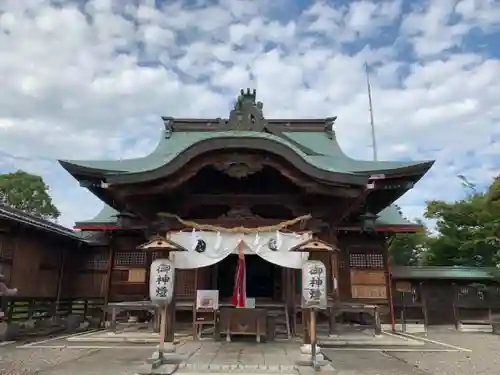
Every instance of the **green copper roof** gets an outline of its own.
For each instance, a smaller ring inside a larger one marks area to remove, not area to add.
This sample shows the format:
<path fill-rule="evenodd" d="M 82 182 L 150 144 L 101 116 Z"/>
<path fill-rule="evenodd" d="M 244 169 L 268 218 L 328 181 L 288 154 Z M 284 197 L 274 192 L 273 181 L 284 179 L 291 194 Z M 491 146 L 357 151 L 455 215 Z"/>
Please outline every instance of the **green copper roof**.
<path fill-rule="evenodd" d="M 211 131 L 201 132 L 174 132 L 169 139 L 162 138 L 156 148 L 150 155 L 141 158 L 122 160 L 103 160 L 87 161 L 67 160 L 62 162 L 89 169 L 105 171 L 110 175 L 117 174 L 131 174 L 152 171 L 160 168 L 170 162 L 184 151 L 202 141 L 226 137 L 252 139 L 268 139 L 283 145 L 294 151 L 298 155 L 307 163 L 324 171 L 349 174 L 358 174 L 364 172 L 382 172 L 419 165 L 428 161 L 418 162 L 364 161 L 352 159 L 345 155 L 336 141 L 328 138 L 323 132 L 285 132 L 284 135 L 296 143 L 314 151 L 314 155 L 308 154 L 292 143 L 278 136 L 264 132 L 246 131 Z"/>
<path fill-rule="evenodd" d="M 411 226 L 420 227 L 420 225 L 412 222 L 403 217 L 400 213 L 398 209 L 395 205 L 390 205 L 381 211 L 378 215 L 376 222 L 377 226 Z"/>
<path fill-rule="evenodd" d="M 248 150 L 266 153 L 286 160 L 300 172 L 327 186 L 342 185 L 361 190 L 366 189 L 370 177 L 393 179 L 377 191 L 370 193 L 370 209 L 377 213 L 395 200 L 423 176 L 432 165 L 433 161 L 410 162 L 366 161 L 352 159 L 343 152 L 336 139 L 334 127 L 336 117 L 320 119 L 264 119 L 263 102 L 256 102 L 256 91 L 242 90 L 227 119 L 178 119 L 163 117 L 165 128 L 156 149 L 147 156 L 130 160 L 60 161 L 61 165 L 86 186 L 98 197 L 118 209 L 123 209 L 111 196 L 115 192 L 106 189 L 111 186 L 118 190 L 120 184 L 135 184 L 148 183 L 165 178 L 175 173 L 191 160 L 204 154 L 224 151 L 237 152 Z M 380 225 L 410 225 L 389 207 L 380 213 L 379 221 Z M 116 218 L 109 218 L 117 213 L 106 207 L 98 216 L 88 223 L 97 223 L 116 222 Z"/>
<path fill-rule="evenodd" d="M 360 172 L 376 172 L 385 171 L 413 166 L 429 162 L 429 161 L 410 162 L 390 161 L 369 161 L 352 159 L 345 154 L 336 140 L 331 140 L 321 133 L 315 132 L 284 132 L 286 136 L 307 147 L 314 150 L 322 156 L 312 156 L 316 163 L 323 165 L 328 165 L 335 164 L 344 171 L 359 173 Z"/>
<path fill-rule="evenodd" d="M 116 225 L 118 221 L 117 217 L 119 214 L 119 212 L 113 208 L 105 204 L 104 206 L 94 218 L 87 220 L 75 223 L 76 226 L 82 226 L 103 225 Z"/>

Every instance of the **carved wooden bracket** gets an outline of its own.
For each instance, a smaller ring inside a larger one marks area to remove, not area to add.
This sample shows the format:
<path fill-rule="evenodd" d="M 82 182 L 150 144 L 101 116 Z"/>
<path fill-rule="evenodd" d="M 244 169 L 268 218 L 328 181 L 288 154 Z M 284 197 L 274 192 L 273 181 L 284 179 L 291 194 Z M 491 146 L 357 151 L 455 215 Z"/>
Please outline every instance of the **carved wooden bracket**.
<path fill-rule="evenodd" d="M 138 246 L 137 249 L 141 250 L 150 251 L 188 251 L 187 249 L 173 241 L 172 241 L 167 238 L 160 236 L 153 236 L 149 241 L 145 243 Z"/>
<path fill-rule="evenodd" d="M 222 219 L 259 219 L 260 217 L 254 214 L 249 207 L 243 206 L 239 206 L 241 207 L 235 207 L 231 208 L 228 212 L 220 217 Z"/>
<path fill-rule="evenodd" d="M 231 177 L 240 179 L 261 171 L 263 167 L 263 164 L 258 162 L 254 157 L 250 157 L 243 155 L 233 154 L 221 160 L 213 165 L 215 168 Z"/>
<path fill-rule="evenodd" d="M 289 251 L 296 252 L 326 252 L 339 251 L 338 248 L 331 245 L 324 241 L 316 239 L 309 239 L 291 248 Z"/>

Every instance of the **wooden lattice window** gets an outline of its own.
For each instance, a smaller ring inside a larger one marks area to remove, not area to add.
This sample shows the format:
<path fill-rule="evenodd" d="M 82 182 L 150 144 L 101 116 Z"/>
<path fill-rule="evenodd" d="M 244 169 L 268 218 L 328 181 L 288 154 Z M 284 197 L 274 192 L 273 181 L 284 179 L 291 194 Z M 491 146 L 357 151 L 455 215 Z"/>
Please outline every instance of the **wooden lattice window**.
<path fill-rule="evenodd" d="M 366 255 L 367 263 L 367 267 L 370 268 L 384 268 L 384 258 L 383 254 L 377 253 L 367 253 Z"/>
<path fill-rule="evenodd" d="M 383 254 L 371 253 L 350 253 L 349 264 L 351 268 L 384 268 L 384 259 Z"/>
<path fill-rule="evenodd" d="M 177 296 L 184 297 L 191 297 L 195 296 L 195 285 L 194 287 L 195 279 L 195 270 L 184 270 L 176 269 L 175 282 L 175 292 Z"/>
<path fill-rule="evenodd" d="M 104 251 L 97 251 L 99 252 L 95 252 L 88 254 L 87 255 L 84 264 L 84 269 L 89 270 L 106 270 L 108 265 L 108 259 L 109 255 Z"/>
<path fill-rule="evenodd" d="M 145 252 L 141 251 L 131 251 L 127 252 L 118 252 L 115 254 L 114 263 L 115 266 L 120 266 L 141 265 L 145 265 L 147 262 L 147 256 Z"/>

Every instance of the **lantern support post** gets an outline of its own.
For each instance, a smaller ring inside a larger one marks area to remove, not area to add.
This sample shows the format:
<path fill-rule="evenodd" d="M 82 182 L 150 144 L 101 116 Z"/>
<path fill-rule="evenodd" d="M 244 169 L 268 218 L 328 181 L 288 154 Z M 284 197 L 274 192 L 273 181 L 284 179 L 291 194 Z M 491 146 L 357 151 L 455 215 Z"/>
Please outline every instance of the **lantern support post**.
<path fill-rule="evenodd" d="M 174 371 L 167 371 L 170 373 L 176 372 L 178 365 L 185 359 L 175 353 L 174 334 L 174 329 L 173 325 L 175 320 L 175 303 L 175 265 L 170 259 L 170 252 L 183 251 L 187 251 L 186 249 L 165 237 L 155 236 L 146 243 L 139 246 L 138 249 L 146 251 L 157 251 L 166 253 L 164 257 L 156 259 L 151 263 L 150 276 L 150 297 L 152 302 L 158 306 L 160 330 L 158 350 L 154 353 L 150 360 L 151 366 L 151 372 L 147 374 L 157 374 L 160 367 L 167 365 L 175 365 Z M 166 342 L 172 343 L 171 347 L 166 348 Z"/>
<path fill-rule="evenodd" d="M 326 266 L 323 262 L 314 260 L 309 260 L 304 262 L 302 270 L 302 295 L 303 307 L 302 311 L 303 315 L 303 326 L 304 330 L 303 345 L 301 349 L 302 353 L 308 354 L 308 346 L 310 342 L 310 357 L 306 360 L 296 361 L 299 366 L 310 366 L 316 371 L 320 371 L 322 366 L 328 365 L 329 361 L 325 360 L 318 349 L 316 315 L 317 317 L 317 309 L 328 309 L 328 283 L 326 274 L 327 270 Z M 309 258 L 312 253 L 327 252 L 337 252 L 337 248 L 321 240 L 312 238 L 290 249 L 290 251 L 297 252 L 308 252 Z M 316 286 L 317 288 L 310 288 L 310 292 L 316 292 L 320 291 L 321 297 L 319 301 L 305 300 L 305 292 L 308 286 L 303 284 L 308 278 L 312 286 Z M 306 323 L 304 317 L 308 315 L 308 324 Z M 304 310 L 309 311 L 306 315 Z M 316 271 L 311 272 L 312 268 Z"/>

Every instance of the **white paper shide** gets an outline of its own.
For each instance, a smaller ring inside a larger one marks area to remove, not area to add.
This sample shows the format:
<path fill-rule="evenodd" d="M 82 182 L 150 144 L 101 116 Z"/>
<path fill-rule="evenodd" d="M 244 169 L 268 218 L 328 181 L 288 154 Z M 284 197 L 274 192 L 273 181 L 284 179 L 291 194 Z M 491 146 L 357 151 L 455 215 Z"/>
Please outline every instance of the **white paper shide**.
<path fill-rule="evenodd" d="M 327 309 L 327 293 L 326 270 L 325 265 L 320 261 L 311 260 L 304 262 L 302 269 L 302 308 L 308 308 Z"/>
<path fill-rule="evenodd" d="M 150 297 L 152 302 L 161 305 L 168 305 L 172 300 L 174 289 L 175 268 L 172 262 L 167 259 L 157 259 L 152 262 L 150 272 Z"/>

